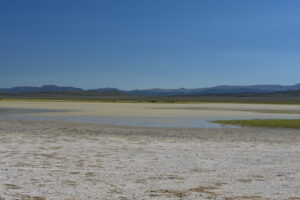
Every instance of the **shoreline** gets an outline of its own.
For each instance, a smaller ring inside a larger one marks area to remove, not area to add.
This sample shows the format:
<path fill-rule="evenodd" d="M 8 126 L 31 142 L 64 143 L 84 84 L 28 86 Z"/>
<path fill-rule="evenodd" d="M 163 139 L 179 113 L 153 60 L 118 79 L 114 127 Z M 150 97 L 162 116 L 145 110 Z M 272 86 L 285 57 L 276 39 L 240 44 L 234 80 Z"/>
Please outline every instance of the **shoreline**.
<path fill-rule="evenodd" d="M 173 99 L 167 100 L 121 100 L 107 99 L 109 100 L 103 99 L 55 99 L 23 98 L 0 98 L 0 102 L 62 102 L 95 103 L 129 103 L 138 104 L 136 103 L 147 104 L 209 104 L 247 104 L 252 105 L 250 104 L 258 105 L 256 104 L 269 105 L 300 105 L 300 103 L 293 101 L 274 102 L 274 98 L 273 101 L 249 101 L 244 101 L 232 100 L 226 101 L 218 100 L 220 101 L 215 101 L 212 99 L 200 101 L 178 100 L 171 100 Z"/>

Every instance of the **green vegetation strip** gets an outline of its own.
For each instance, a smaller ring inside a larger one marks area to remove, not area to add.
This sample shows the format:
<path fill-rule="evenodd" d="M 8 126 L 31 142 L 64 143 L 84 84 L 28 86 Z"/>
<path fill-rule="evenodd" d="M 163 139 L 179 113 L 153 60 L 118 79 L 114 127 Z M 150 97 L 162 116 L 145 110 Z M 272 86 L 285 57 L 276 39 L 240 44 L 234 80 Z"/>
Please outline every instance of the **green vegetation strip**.
<path fill-rule="evenodd" d="M 240 110 L 243 111 L 247 111 L 259 113 L 266 113 L 281 114 L 300 114 L 300 111 L 298 110 Z"/>
<path fill-rule="evenodd" d="M 217 120 L 212 122 L 217 123 L 227 125 L 248 126 L 246 127 L 259 127 L 278 128 L 300 128 L 300 119 L 255 119 L 251 120 Z"/>
<path fill-rule="evenodd" d="M 238 111 L 247 112 L 264 113 L 281 114 L 300 114 L 300 110 L 280 110 L 262 109 L 240 109 L 226 108 L 208 107 L 186 107 L 178 108 L 167 107 L 163 108 L 152 108 L 155 109 L 174 109 L 191 110 L 206 110 L 211 111 L 209 110 L 216 111 Z"/>

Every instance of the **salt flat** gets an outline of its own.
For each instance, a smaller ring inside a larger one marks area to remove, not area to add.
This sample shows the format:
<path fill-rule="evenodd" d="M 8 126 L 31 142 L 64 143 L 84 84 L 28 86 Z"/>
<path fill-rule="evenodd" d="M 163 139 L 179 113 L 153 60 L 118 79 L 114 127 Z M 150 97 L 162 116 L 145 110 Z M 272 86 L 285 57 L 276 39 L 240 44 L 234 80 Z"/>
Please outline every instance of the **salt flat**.
<path fill-rule="evenodd" d="M 190 200 L 213 199 L 227 200 L 240 199 L 279 199 L 296 200 L 300 198 L 300 130 L 296 129 L 236 128 L 173 128 L 117 126 L 117 125 L 84 122 L 11 120 L 1 119 L 0 124 L 0 198 L 9 200 L 18 199 L 32 199 L 37 200 L 48 199 L 77 200 L 99 199 L 103 200 L 132 199 L 186 199 Z M 194 107 L 200 105 L 147 104 L 115 104 L 51 102 L 1 102 L 0 107 L 7 109 L 16 108 L 69 110 L 73 112 L 42 112 L 35 115 L 102 115 L 147 116 L 172 116 L 176 114 L 183 116 L 201 116 L 206 114 L 217 115 L 224 115 L 230 113 L 237 116 L 244 115 L 257 115 L 257 113 L 234 111 L 207 110 L 202 113 L 196 110 L 180 109 L 152 109 L 159 107 Z M 221 107 L 256 107 L 275 109 L 298 109 L 298 106 L 216 104 Z M 201 105 L 211 107 L 212 104 Z"/>

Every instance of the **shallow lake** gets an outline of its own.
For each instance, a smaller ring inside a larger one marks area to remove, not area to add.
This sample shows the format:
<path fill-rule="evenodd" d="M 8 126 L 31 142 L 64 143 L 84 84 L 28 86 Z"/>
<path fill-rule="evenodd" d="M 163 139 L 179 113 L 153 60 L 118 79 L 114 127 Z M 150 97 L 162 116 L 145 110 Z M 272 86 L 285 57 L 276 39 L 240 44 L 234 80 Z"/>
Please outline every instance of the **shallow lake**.
<path fill-rule="evenodd" d="M 188 127 L 192 128 L 203 127 L 208 128 L 231 127 L 238 127 L 227 125 L 222 125 L 211 122 L 215 120 L 246 119 L 281 118 L 291 119 L 296 118 L 300 118 L 300 115 L 283 115 L 266 116 L 257 114 L 255 117 L 251 116 L 241 116 L 237 117 L 228 115 L 229 116 L 212 117 L 194 116 L 190 117 L 186 116 L 182 117 L 175 117 L 165 116 L 161 117 L 157 116 L 148 117 L 136 116 L 82 116 L 74 114 L 67 115 L 72 112 L 71 110 L 55 109 L 37 109 L 15 108 L 0 108 L 0 119 L 9 120 L 7 119 L 18 120 L 48 120 L 71 121 L 86 122 L 101 123 L 118 125 L 131 126 L 161 127 Z M 63 113 L 65 115 L 59 115 Z M 53 114 L 55 115 L 48 115 Z"/>

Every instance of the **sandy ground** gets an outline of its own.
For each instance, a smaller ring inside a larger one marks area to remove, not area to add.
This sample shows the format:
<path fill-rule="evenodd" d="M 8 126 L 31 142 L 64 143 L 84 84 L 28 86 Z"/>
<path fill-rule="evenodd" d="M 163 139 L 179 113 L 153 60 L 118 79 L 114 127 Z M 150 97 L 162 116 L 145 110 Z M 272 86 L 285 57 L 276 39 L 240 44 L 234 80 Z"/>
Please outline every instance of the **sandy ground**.
<path fill-rule="evenodd" d="M 26 102 L 20 101 L 0 101 L 0 108 L 5 109 L 15 108 L 20 109 L 39 109 L 62 110 L 69 111 L 67 112 L 62 112 L 40 113 L 35 115 L 48 116 L 82 116 L 91 117 L 95 116 L 118 117 L 189 117 L 212 118 L 223 118 L 229 116 L 233 118 L 246 117 L 273 117 L 275 114 L 249 112 L 224 110 L 221 108 L 230 109 L 230 108 L 243 110 L 252 109 L 296 110 L 300 111 L 300 105 L 284 105 L 250 104 L 235 104 L 213 103 L 189 104 L 161 104 L 139 103 L 110 103 L 76 102 L 34 102 L 30 101 Z M 181 109 L 184 108 L 196 108 L 201 107 L 215 108 L 218 110 L 205 110 Z M 279 116 L 294 116 L 292 115 L 276 114 Z M 173 108 L 171 109 L 164 109 L 166 108 Z"/>
<path fill-rule="evenodd" d="M 0 120 L 0 198 L 11 200 L 15 199 L 36 200 L 50 199 L 57 200 L 82 200 L 93 199 L 108 200 L 187 199 L 222 199 L 226 200 L 275 199 L 300 200 L 300 130 L 289 129 L 223 128 L 198 128 L 200 129 L 126 127 L 86 123 L 44 121 L 12 121 Z"/>

